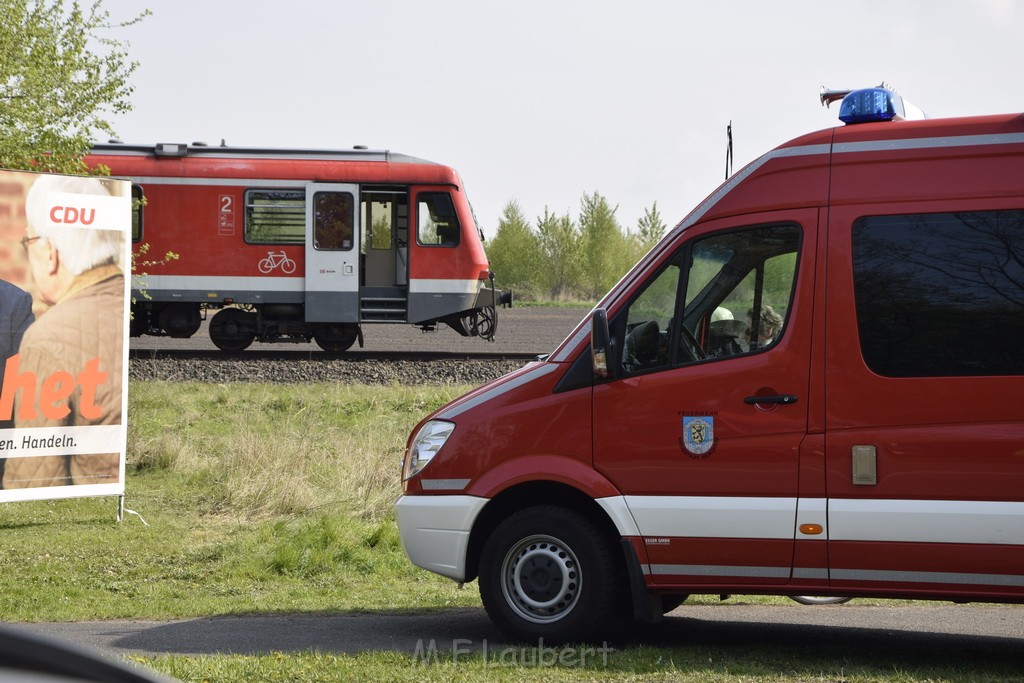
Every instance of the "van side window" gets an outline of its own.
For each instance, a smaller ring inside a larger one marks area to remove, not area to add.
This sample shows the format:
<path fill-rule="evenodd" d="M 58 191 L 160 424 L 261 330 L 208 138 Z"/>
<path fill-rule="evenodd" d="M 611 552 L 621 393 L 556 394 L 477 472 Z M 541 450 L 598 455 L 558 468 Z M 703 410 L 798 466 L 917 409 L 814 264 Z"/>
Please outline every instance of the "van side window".
<path fill-rule="evenodd" d="M 627 374 L 675 365 L 739 356 L 771 349 L 782 337 L 794 289 L 801 231 L 796 225 L 775 225 L 718 233 L 700 238 L 681 249 L 632 302 L 626 312 L 622 345 L 622 369 Z M 683 294 L 683 307 L 676 305 L 680 290 Z"/>
<path fill-rule="evenodd" d="M 445 192 L 425 192 L 419 194 L 417 207 L 418 221 L 417 239 L 420 244 L 430 246 L 458 246 L 460 239 L 460 226 L 451 195 Z"/>
<path fill-rule="evenodd" d="M 1024 210 L 863 217 L 853 223 L 853 270 L 858 328 L 863 358 L 872 371 L 886 377 L 938 377 L 1024 374 Z"/>
<path fill-rule="evenodd" d="M 697 360 L 702 352 L 706 358 L 723 358 L 770 349 L 782 338 L 794 288 L 801 231 L 796 225 L 781 225 L 742 230 L 709 236 L 694 243 L 687 283 L 682 330 L 698 344 Z M 679 350 L 686 352 L 688 344 L 682 343 Z"/>

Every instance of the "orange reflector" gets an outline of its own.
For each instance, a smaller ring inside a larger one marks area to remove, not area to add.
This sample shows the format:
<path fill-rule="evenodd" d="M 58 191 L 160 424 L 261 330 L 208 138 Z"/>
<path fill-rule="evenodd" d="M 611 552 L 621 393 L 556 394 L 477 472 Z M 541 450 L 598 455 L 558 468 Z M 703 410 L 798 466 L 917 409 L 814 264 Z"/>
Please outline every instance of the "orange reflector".
<path fill-rule="evenodd" d="M 798 528 L 802 534 L 809 535 L 818 535 L 823 533 L 823 529 L 822 525 L 818 524 L 803 524 Z"/>

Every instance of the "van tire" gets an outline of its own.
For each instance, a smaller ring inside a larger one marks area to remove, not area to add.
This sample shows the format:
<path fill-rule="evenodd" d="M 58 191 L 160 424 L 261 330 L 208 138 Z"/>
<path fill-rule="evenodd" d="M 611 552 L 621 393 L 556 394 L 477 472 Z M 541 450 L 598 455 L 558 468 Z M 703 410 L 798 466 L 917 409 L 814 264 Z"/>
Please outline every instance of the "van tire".
<path fill-rule="evenodd" d="M 512 514 L 496 527 L 483 547 L 479 575 L 480 592 L 487 614 L 507 635 L 516 640 L 535 641 L 540 638 L 552 643 L 589 641 L 607 631 L 624 613 L 626 579 L 619 552 L 602 529 L 578 510 L 546 505 L 528 508 Z"/>

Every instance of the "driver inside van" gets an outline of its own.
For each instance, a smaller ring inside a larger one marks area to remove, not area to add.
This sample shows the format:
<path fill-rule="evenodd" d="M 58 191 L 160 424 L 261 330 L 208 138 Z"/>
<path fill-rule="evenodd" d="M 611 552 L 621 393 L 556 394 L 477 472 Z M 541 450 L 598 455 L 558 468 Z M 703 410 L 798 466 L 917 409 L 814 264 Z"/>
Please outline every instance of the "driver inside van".
<path fill-rule="evenodd" d="M 748 313 L 749 326 L 745 334 L 749 340 L 749 350 L 753 351 L 766 348 L 773 345 L 782 328 L 783 319 L 771 306 L 763 305 L 758 313 L 752 308 Z"/>

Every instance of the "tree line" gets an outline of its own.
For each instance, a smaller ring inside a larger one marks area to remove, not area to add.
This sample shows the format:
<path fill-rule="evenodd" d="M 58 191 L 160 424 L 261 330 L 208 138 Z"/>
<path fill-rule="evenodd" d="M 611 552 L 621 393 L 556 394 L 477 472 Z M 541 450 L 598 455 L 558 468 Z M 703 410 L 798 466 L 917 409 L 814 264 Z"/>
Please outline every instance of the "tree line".
<path fill-rule="evenodd" d="M 605 293 L 665 234 L 666 226 L 655 202 L 647 208 L 632 229 L 623 227 L 616 216 L 617 208 L 597 191 L 581 196 L 579 213 L 575 217 L 567 213 L 559 215 L 546 208 L 532 223 L 514 198 L 505 205 L 494 237 L 486 245 L 487 255 L 498 284 L 504 289 L 512 289 L 518 298 L 526 300 L 594 301 Z"/>

